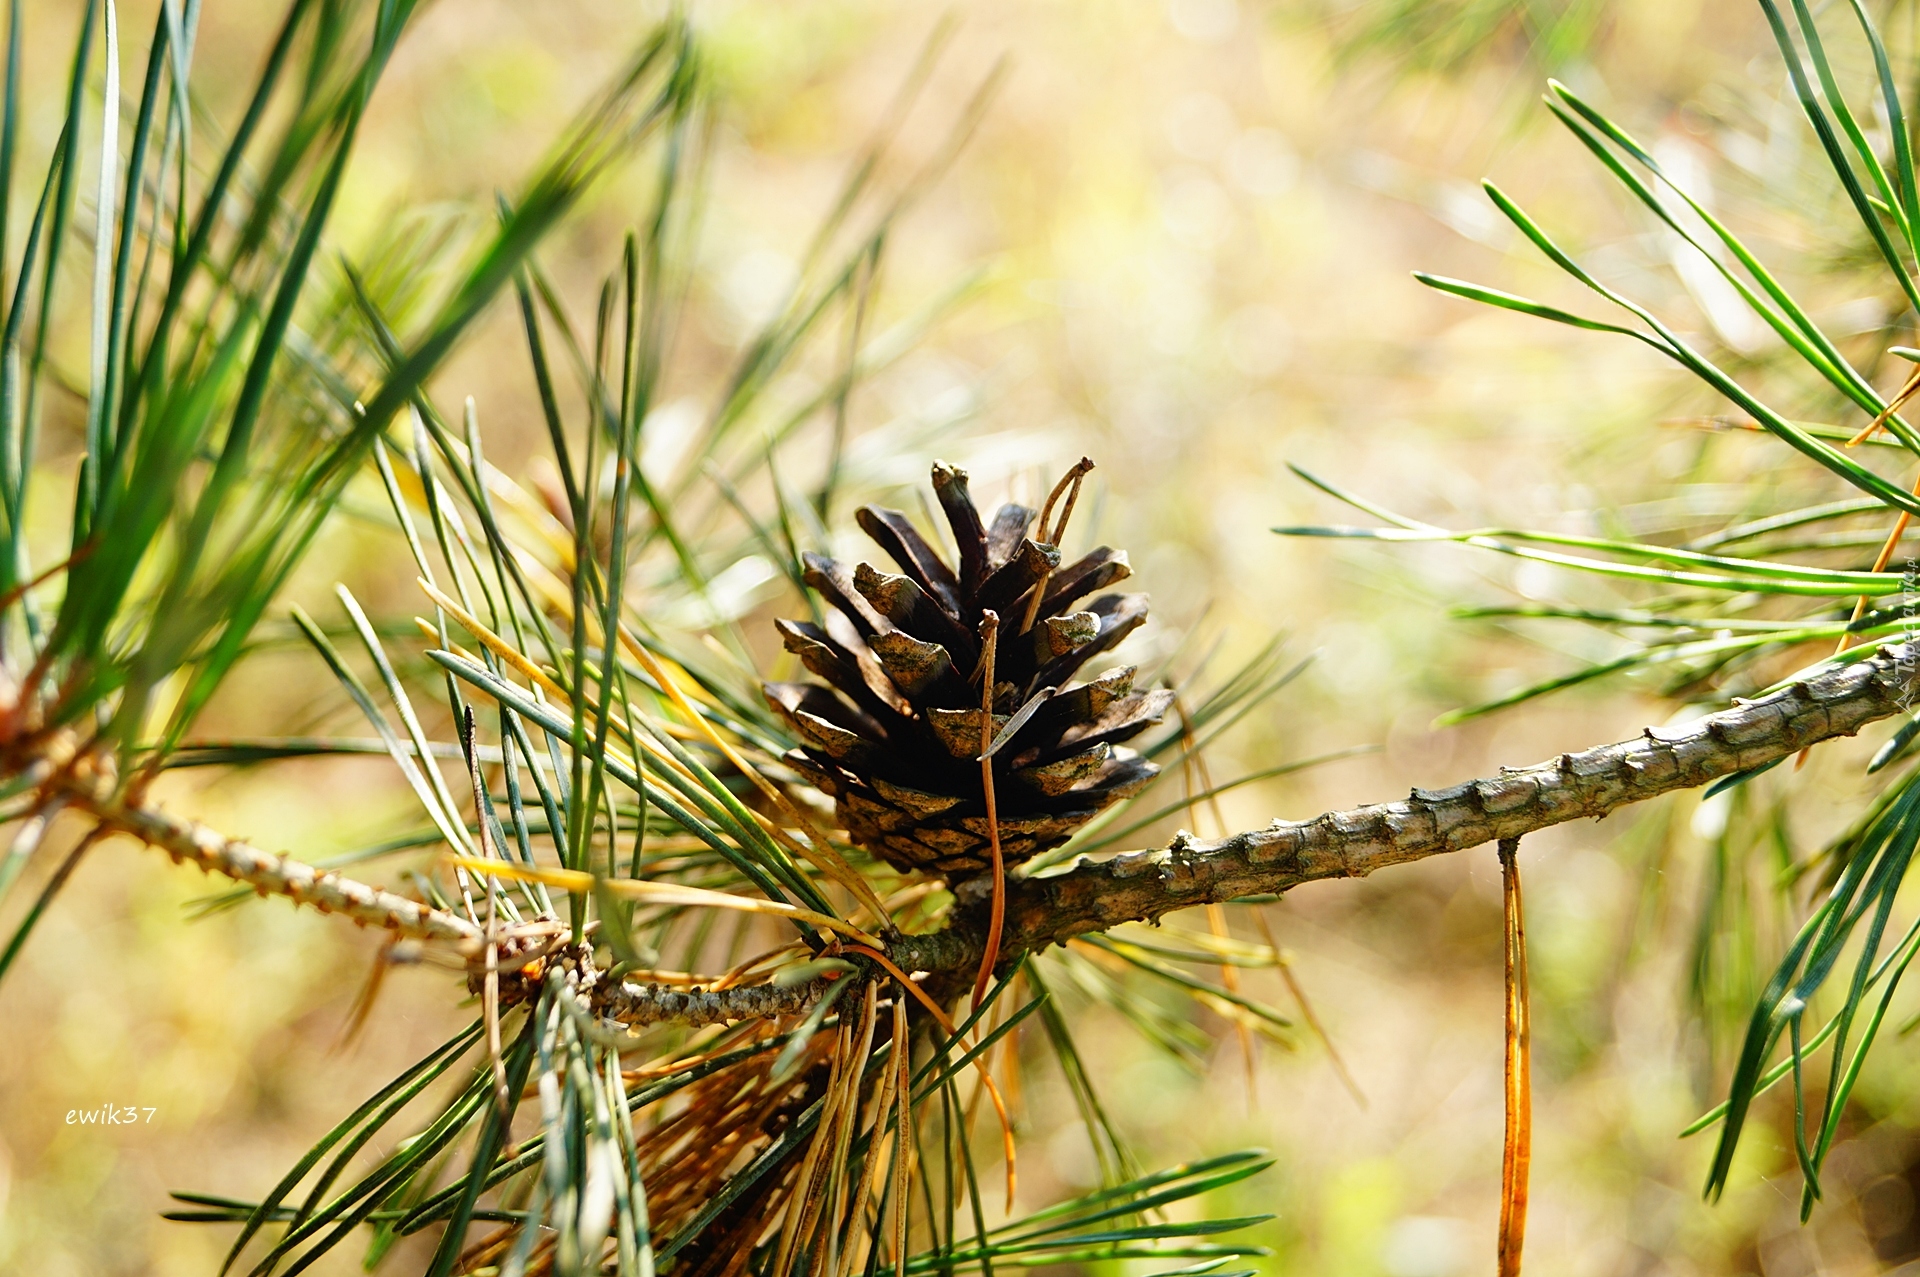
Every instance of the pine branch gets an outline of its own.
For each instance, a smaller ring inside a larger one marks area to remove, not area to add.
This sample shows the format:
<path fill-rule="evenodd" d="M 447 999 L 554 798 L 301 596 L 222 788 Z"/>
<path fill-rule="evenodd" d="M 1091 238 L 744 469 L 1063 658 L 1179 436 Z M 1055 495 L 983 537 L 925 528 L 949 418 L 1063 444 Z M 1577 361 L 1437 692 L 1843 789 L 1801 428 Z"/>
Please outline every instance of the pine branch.
<path fill-rule="evenodd" d="M 596 1014 L 629 1026 L 668 1022 L 697 1026 L 795 1014 L 809 1008 L 831 983 L 823 978 L 791 986 L 764 984 L 715 991 L 626 983 L 596 993 L 592 1001 Z"/>
<path fill-rule="evenodd" d="M 1322 814 L 1306 822 L 1282 822 L 1207 845 L 1182 836 L 1165 849 L 1124 854 L 1099 863 L 1082 858 L 1058 873 L 1017 882 L 1009 895 L 1002 966 L 1046 945 L 1186 908 L 1283 891 L 1314 879 L 1364 877 L 1375 870 L 1518 836 L 1576 819 L 1604 817 L 1616 808 L 1774 763 L 1818 742 L 1855 733 L 1869 723 L 1911 710 L 1920 682 L 1920 644 L 1901 644 L 1682 726 L 1646 729 L 1641 737 L 1438 790 L 1414 789 L 1408 799 Z"/>
<path fill-rule="evenodd" d="M 474 944 L 484 939 L 480 927 L 459 916 L 225 836 L 201 824 L 146 807 L 132 806 L 75 789 L 68 796 L 73 805 L 91 814 L 102 826 L 129 834 L 169 854 L 178 863 L 194 863 L 205 871 L 223 874 L 267 894 L 280 895 L 326 912 L 342 914 L 361 924 L 389 929 L 413 938 Z"/>
<path fill-rule="evenodd" d="M 1768 765 L 1824 740 L 1852 735 L 1865 725 L 1909 710 L 1920 683 L 1920 645 L 1900 645 L 1679 727 L 1646 729 L 1643 736 L 1439 790 L 1414 789 L 1408 798 L 1273 825 L 1209 844 L 1182 835 L 1166 848 L 1119 855 L 1103 862 L 1079 859 L 1063 870 L 1010 884 L 999 964 L 1004 970 L 1029 952 L 1132 921 L 1151 921 L 1176 910 L 1287 890 L 1316 879 L 1362 877 L 1378 869 L 1519 836 Z M 249 845 L 188 820 L 75 790 L 68 799 L 107 827 L 127 832 L 174 857 L 274 894 L 416 938 L 478 944 L 482 929 L 464 918 Z M 602 1016 L 629 1024 L 675 1022 L 697 1025 L 796 1013 L 812 1003 L 826 984 L 816 981 L 794 987 L 754 986 L 717 992 L 626 984 L 607 988 L 593 999 Z M 926 974 L 926 989 L 936 997 L 957 997 L 984 951 L 983 902 L 969 898 L 952 924 L 935 934 L 893 937 L 888 956 L 901 970 Z"/>

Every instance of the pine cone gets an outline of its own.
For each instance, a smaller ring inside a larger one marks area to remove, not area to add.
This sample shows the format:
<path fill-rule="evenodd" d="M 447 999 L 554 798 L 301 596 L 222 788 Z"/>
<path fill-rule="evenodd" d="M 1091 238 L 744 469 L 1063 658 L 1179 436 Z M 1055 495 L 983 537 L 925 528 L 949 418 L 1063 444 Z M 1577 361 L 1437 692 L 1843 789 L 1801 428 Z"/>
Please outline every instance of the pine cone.
<path fill-rule="evenodd" d="M 993 634 L 993 778 L 1003 862 L 1009 867 L 1060 844 L 1107 806 L 1142 789 L 1159 769 L 1120 744 L 1159 721 L 1173 698 L 1170 690 L 1134 691 L 1134 667 L 1115 669 L 1078 684 L 1069 681 L 1085 662 L 1115 646 L 1147 617 L 1147 595 L 1104 593 L 1074 610 L 1078 601 L 1131 575 L 1125 553 L 1104 546 L 1063 568 L 1058 545 L 1035 541 L 1034 510 L 1009 503 L 983 526 L 962 470 L 936 462 L 931 479 L 959 550 L 958 570 L 950 567 L 901 512 L 868 505 L 857 512 L 858 523 L 901 569 L 895 576 L 862 562 L 851 571 L 824 555 L 804 555 L 807 583 L 825 603 L 825 625 L 777 621 L 786 648 L 825 683 L 769 683 L 763 688 L 770 704 L 803 744 L 784 760 L 832 799 L 852 841 L 903 870 L 924 870 L 958 880 L 992 865 L 982 773 L 983 629 Z M 1074 489 L 1051 535 L 1058 541 L 1088 462 L 1083 461 L 1054 492 Z"/>

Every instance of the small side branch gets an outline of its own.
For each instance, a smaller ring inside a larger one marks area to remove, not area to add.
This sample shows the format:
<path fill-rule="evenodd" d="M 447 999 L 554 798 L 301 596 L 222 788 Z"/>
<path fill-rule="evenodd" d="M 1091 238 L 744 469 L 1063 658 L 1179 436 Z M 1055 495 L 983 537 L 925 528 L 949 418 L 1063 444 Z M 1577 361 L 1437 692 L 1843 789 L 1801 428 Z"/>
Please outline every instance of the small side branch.
<path fill-rule="evenodd" d="M 798 1013 L 812 1007 L 829 983 L 823 978 L 786 987 L 768 984 L 713 991 L 627 983 L 594 992 L 594 1010 L 598 1015 L 630 1026 L 669 1022 L 695 1026 L 770 1018 Z"/>
<path fill-rule="evenodd" d="M 221 873 L 267 894 L 280 895 L 325 912 L 342 914 L 361 924 L 385 928 L 413 938 L 476 945 L 483 939 L 481 928 L 462 917 L 225 836 L 205 826 L 155 810 L 76 792 L 71 797 L 74 805 L 88 812 L 104 827 L 129 834 L 169 854 L 178 863 L 194 863 L 205 871 Z"/>

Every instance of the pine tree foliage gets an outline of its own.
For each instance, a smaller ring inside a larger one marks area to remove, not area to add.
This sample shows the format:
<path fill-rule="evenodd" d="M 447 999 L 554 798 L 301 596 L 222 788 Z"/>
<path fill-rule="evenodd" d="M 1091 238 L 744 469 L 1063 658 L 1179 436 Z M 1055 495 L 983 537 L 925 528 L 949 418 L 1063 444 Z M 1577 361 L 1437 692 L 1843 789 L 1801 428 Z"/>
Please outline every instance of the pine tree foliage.
<path fill-rule="evenodd" d="M 1292 1046 L 1291 1019 L 1240 990 L 1240 970 L 1284 965 L 1275 946 L 1238 940 L 1215 907 L 1202 926 L 1125 927 L 1196 904 L 1184 885 L 1213 872 L 1222 905 L 1356 868 L 1312 861 L 1313 838 L 1381 848 L 1469 802 L 1495 838 L 1505 778 L 1287 828 L 1103 859 L 1155 821 L 1311 757 L 1214 785 L 1204 750 L 1300 672 L 1277 643 L 1218 680 L 1189 652 L 1153 671 L 1095 667 L 1145 614 L 1136 595 L 1089 597 L 1127 574 L 1115 551 L 1061 558 L 1084 462 L 1055 490 L 1060 509 L 981 519 L 956 468 L 933 471 L 950 534 L 877 504 L 854 516 L 903 573 L 846 572 L 820 552 L 839 541 L 842 507 L 884 494 L 886 457 L 925 452 L 942 423 L 911 422 L 850 438 L 848 399 L 952 299 L 869 332 L 887 246 L 986 109 L 992 78 L 954 119 L 949 144 L 897 182 L 881 181 L 895 120 L 884 120 L 813 238 L 795 286 L 710 387 L 684 467 L 650 474 L 642 446 L 666 394 L 686 391 L 675 344 L 700 228 L 712 104 L 692 28 L 664 20 L 476 238 L 409 222 L 360 260 L 335 253 L 327 230 L 370 98 L 416 10 L 408 0 L 289 0 L 242 116 L 215 129 L 196 106 L 191 74 L 200 0 L 165 0 L 137 71 L 110 0 L 89 0 L 78 19 L 59 145 L 21 190 L 22 32 L 13 0 L 0 131 L 0 214 L 0 308 L 0 813 L 12 837 L 0 869 L 4 976 L 87 849 L 117 831 L 242 883 L 208 910 L 268 892 L 392 929 L 381 964 L 429 954 L 460 972 L 476 1019 L 355 1108 L 254 1201 L 179 1191 L 174 1217 L 230 1230 L 226 1272 L 295 1274 L 349 1244 L 374 1268 L 410 1236 L 431 1240 L 426 1271 L 851 1277 L 1134 1260 L 1171 1274 L 1230 1273 L 1256 1249 L 1195 1201 L 1265 1168 L 1254 1151 L 1148 1172 L 1128 1148 L 1074 1039 L 1076 1012 L 1104 1004 L 1180 1061 L 1203 1062 L 1211 1024 Z M 1282 530 L 1400 542 L 1448 541 L 1608 577 L 1640 605 L 1550 610 L 1624 636 L 1624 655 L 1474 712 L 1625 670 L 1671 670 L 1694 699 L 1765 694 L 1699 733 L 1702 778 L 1748 783 L 1742 741 L 1771 759 L 1889 713 L 1884 689 L 1844 677 L 1910 632 L 1913 581 L 1889 568 L 1920 500 L 1886 470 L 1920 435 L 1743 242 L 1586 98 L 1556 83 L 1547 104 L 1631 197 L 1708 261 L 1854 421 L 1811 425 L 1775 408 L 1658 316 L 1607 286 L 1495 187 L 1494 204 L 1550 259 L 1627 316 L 1600 320 L 1461 281 L 1422 277 L 1445 293 L 1640 341 L 1674 360 L 1853 495 L 1740 523 L 1688 544 L 1425 525 L 1312 478 L 1381 526 Z M 1887 785 L 1845 838 L 1796 872 L 1828 885 L 1754 1011 L 1725 1106 L 1710 1191 L 1720 1191 L 1754 1097 L 1789 1076 L 1797 1092 L 1822 1049 L 1832 1081 L 1796 1130 L 1810 1207 L 1847 1098 L 1920 934 L 1889 935 L 1892 904 L 1920 836 L 1920 721 L 1908 720 L 1872 764 Z M 417 806 L 412 829 L 313 867 L 153 810 L 148 790 L 164 770 L 372 752 L 386 755 Z M 1856 1 L 1875 108 L 1856 116 L 1825 32 L 1805 6 L 1762 0 L 1806 115 L 1901 304 L 1920 305 L 1920 193 L 1891 59 Z M 195 724 L 266 622 L 285 618 L 362 736 L 208 740 Z M 491 305 L 511 308 L 546 433 L 551 484 L 491 465 L 476 403 L 450 411 L 429 381 Z M 283 608 L 281 589 L 351 487 L 381 503 L 419 578 L 418 616 L 374 618 L 344 585 L 329 616 Z M 1057 1067 L 1089 1136 L 1101 1184 L 1080 1198 L 1015 1216 L 1019 1072 Z M 539 262 L 539 243 L 616 164 L 645 174 L 646 203 L 592 306 L 562 296 Z M 83 463 L 65 475 L 37 460 L 39 426 L 61 378 L 48 339 L 69 309 L 89 331 Z M 812 618 L 786 624 L 787 668 L 756 671 L 742 623 L 763 570 Z M 1567 755 L 1565 812 L 1596 815 L 1643 794 L 1580 776 Z M 1895 524 L 1869 570 L 1809 529 L 1874 529 Z M 75 816 L 91 831 L 49 868 L 47 829 Z M 31 514 L 53 501 L 71 512 L 52 553 Z M 1802 1021 L 1850 953 L 1850 975 L 1810 1033 Z M 902 111 L 940 50 L 944 28 L 907 79 Z M 1623 746 L 1593 756 L 1645 771 Z"/>

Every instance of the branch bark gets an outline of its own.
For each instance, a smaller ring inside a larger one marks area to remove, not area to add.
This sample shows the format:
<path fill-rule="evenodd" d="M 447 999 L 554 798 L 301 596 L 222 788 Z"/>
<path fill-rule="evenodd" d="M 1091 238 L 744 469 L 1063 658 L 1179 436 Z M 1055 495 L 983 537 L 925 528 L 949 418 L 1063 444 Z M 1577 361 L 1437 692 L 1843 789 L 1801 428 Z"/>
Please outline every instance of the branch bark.
<path fill-rule="evenodd" d="M 130 806 L 76 789 L 67 797 L 106 828 L 125 832 L 167 853 L 178 863 L 191 863 L 254 887 L 260 893 L 281 895 L 324 911 L 342 914 L 363 925 L 373 925 L 419 939 L 475 944 L 484 940 L 482 929 L 465 918 L 285 856 L 265 851 L 200 824 L 150 808 Z"/>
<path fill-rule="evenodd" d="M 1601 818 L 1621 807 L 1775 762 L 1823 740 L 1855 734 L 1862 726 L 1910 709 L 1920 678 L 1920 645 L 1902 644 L 1682 726 L 1646 729 L 1643 736 L 1438 790 L 1414 789 L 1407 799 L 1330 812 L 1304 822 L 1283 822 L 1207 845 L 1183 836 L 1164 849 L 1123 854 L 1099 863 L 1082 858 L 1060 871 L 1021 880 L 1008 895 L 1006 960 L 1081 935 L 1195 906 L 1284 891 L 1314 879 L 1363 877 L 1378 869 L 1529 833 L 1583 817 Z"/>
<path fill-rule="evenodd" d="M 828 980 L 818 979 L 787 987 L 768 984 L 713 990 L 675 988 L 654 984 L 623 983 L 609 988 L 592 999 L 595 1013 L 628 1026 L 670 1022 L 694 1026 L 768 1018 L 801 1012 L 812 1006 L 830 984 Z"/>

